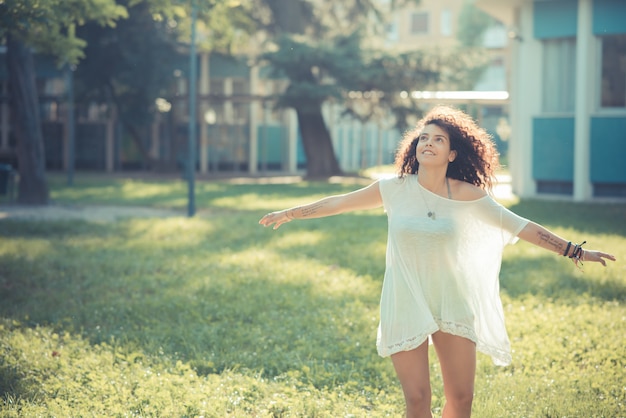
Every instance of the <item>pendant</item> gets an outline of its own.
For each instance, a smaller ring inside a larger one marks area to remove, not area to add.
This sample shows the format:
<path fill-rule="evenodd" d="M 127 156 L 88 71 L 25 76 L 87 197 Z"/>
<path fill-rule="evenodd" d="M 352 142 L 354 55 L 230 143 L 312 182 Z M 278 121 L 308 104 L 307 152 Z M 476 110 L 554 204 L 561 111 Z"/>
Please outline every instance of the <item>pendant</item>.
<path fill-rule="evenodd" d="M 430 219 L 431 217 L 431 220 L 435 220 L 436 218 L 436 214 L 434 212 L 430 211 L 429 210 L 428 214 L 427 214 Z"/>

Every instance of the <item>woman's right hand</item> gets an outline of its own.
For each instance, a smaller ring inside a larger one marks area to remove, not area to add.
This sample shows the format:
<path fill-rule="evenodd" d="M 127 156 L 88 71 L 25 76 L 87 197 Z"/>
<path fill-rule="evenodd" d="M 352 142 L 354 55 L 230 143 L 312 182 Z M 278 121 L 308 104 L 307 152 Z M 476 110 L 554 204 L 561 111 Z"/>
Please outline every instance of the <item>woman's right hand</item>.
<path fill-rule="evenodd" d="M 272 225 L 274 230 L 279 228 L 282 224 L 290 222 L 294 219 L 290 213 L 291 209 L 286 209 L 286 210 L 268 213 L 259 220 L 259 224 L 264 225 L 262 226 L 268 227 Z"/>

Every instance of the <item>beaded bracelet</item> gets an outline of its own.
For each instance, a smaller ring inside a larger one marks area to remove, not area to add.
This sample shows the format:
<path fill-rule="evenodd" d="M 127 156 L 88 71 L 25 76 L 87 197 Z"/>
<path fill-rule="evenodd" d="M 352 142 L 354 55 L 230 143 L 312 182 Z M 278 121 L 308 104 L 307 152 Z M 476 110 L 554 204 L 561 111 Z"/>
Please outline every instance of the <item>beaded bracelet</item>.
<path fill-rule="evenodd" d="M 581 262 L 581 266 L 582 266 L 581 257 L 583 253 L 583 249 L 582 247 L 586 242 L 587 241 L 583 241 L 580 245 L 576 244 L 574 248 L 573 252 L 571 256 L 568 257 L 571 259 L 575 259 L 575 263 L 578 264 L 578 262 Z"/>

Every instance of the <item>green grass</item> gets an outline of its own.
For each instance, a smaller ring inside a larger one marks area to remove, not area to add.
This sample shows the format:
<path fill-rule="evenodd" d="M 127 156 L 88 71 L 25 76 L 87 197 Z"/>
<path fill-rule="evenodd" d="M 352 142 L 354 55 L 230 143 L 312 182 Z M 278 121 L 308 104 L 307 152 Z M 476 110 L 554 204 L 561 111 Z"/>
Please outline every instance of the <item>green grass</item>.
<path fill-rule="evenodd" d="M 353 213 L 327 219 L 293 222 L 276 231 L 257 226 L 257 219 L 266 212 L 359 187 L 356 183 L 239 184 L 201 181 L 197 183 L 197 217 L 186 218 L 186 184 L 181 180 L 146 181 L 79 175 L 73 188 L 66 187 L 62 177 L 51 177 L 53 202 L 62 205 L 132 205 L 178 209 L 182 216 L 159 219 L 128 218 L 113 222 L 0 220 L 0 416 L 327 417 L 402 416 L 403 396 L 389 360 L 378 357 L 375 348 L 379 295 L 384 269 L 386 218 L 381 210 Z M 513 350 L 513 365 L 503 368 L 493 366 L 487 356 L 479 355 L 474 415 L 480 417 L 626 417 L 626 265 L 626 204 L 597 205 L 517 200 L 505 203 L 521 215 L 530 217 L 562 235 L 614 253 L 620 261 L 605 268 L 587 263 L 582 274 L 569 261 L 522 242 L 505 250 L 501 279 L 502 296 Z M 438 414 L 443 402 L 441 377 L 432 353 L 433 409 Z"/>

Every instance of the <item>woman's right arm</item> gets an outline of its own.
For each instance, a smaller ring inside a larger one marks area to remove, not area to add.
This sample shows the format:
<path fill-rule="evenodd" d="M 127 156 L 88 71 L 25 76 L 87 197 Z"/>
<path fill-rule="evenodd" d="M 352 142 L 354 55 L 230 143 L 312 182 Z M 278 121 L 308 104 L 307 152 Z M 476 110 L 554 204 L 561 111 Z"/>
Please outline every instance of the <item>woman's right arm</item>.
<path fill-rule="evenodd" d="M 329 196 L 314 202 L 300 206 L 270 213 L 264 216 L 258 223 L 264 226 L 269 226 L 274 225 L 273 229 L 277 229 L 283 224 L 295 219 L 310 219 L 331 216 L 350 211 L 372 209 L 382 206 L 382 199 L 379 188 L 379 182 L 377 181 L 364 188 L 345 194 Z"/>

